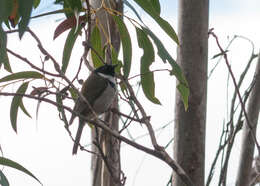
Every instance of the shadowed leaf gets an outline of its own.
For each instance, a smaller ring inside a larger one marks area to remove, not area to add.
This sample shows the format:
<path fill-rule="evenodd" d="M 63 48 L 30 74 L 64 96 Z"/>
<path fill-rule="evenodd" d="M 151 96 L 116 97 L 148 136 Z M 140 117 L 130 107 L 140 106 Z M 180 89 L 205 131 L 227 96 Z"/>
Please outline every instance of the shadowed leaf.
<path fill-rule="evenodd" d="M 9 184 L 8 180 L 1 170 L 0 171 L 0 185 L 3 186 L 9 186 Z"/>
<path fill-rule="evenodd" d="M 132 53 L 132 48 L 131 39 L 128 31 L 126 26 L 121 18 L 117 16 L 113 16 L 114 19 L 116 23 L 120 34 L 120 38 L 122 42 L 123 56 L 123 61 L 124 65 L 123 66 L 123 70 L 124 74 L 123 74 L 125 78 L 128 78 L 130 71 L 131 67 Z"/>

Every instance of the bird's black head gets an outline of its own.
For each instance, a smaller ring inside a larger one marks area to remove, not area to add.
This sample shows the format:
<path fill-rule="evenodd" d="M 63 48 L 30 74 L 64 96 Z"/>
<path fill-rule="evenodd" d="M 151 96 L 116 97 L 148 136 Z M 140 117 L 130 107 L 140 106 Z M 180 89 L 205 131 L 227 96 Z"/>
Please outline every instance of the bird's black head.
<path fill-rule="evenodd" d="M 113 76 L 114 78 L 115 74 L 115 67 L 118 65 L 110 65 L 106 64 L 100 67 L 95 70 L 96 73 L 101 73 L 107 75 Z"/>

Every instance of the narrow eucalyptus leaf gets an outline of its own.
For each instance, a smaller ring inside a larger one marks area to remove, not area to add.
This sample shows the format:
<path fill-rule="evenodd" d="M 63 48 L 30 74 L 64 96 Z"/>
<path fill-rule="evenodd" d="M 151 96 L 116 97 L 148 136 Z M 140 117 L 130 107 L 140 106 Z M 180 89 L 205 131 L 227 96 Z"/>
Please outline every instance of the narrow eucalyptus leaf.
<path fill-rule="evenodd" d="M 103 53 L 102 49 L 102 45 L 100 32 L 98 26 L 95 26 L 93 29 L 91 36 L 91 45 L 93 49 L 91 49 L 91 55 L 93 62 L 95 68 L 97 68 L 103 65 L 102 60 L 101 62 L 100 56 L 102 59 L 102 53 Z M 96 51 L 93 51 L 94 50 Z"/>
<path fill-rule="evenodd" d="M 18 109 L 21 104 L 22 100 L 22 96 L 18 95 L 14 96 L 11 103 L 10 114 L 10 118 L 12 127 L 15 132 L 17 132 L 17 121 Z M 25 93 L 28 87 L 29 82 L 25 82 L 27 83 L 23 83 L 18 89 L 16 93 L 21 95 Z"/>
<path fill-rule="evenodd" d="M 25 0 L 27 1 L 21 0 L 17 0 L 18 2 L 18 12 L 21 17 L 21 19 L 18 25 L 19 29 L 19 35 L 20 39 L 21 39 L 23 35 L 26 30 L 29 23 L 32 9 L 33 8 L 34 0 Z"/>
<path fill-rule="evenodd" d="M 0 24 L 0 65 L 3 64 L 4 64 L 4 68 L 9 72 L 12 72 L 11 67 L 9 62 L 9 58 L 8 57 L 6 48 L 7 44 L 7 36 L 2 27 L 1 26 Z"/>
<path fill-rule="evenodd" d="M 122 42 L 123 56 L 123 64 L 124 62 L 123 69 L 124 77 L 127 78 L 128 78 L 130 72 L 132 59 L 132 45 L 130 36 L 128 30 L 126 26 L 121 18 L 117 16 L 113 16 L 114 19 L 116 23 L 120 34 L 120 38 Z"/>
<path fill-rule="evenodd" d="M 9 184 L 8 180 L 2 171 L 1 169 L 0 171 L 0 185 L 3 186 L 9 186 Z"/>
<path fill-rule="evenodd" d="M 136 27 L 137 38 L 139 47 L 143 49 L 143 55 L 141 58 L 141 83 L 143 91 L 146 97 L 152 102 L 156 104 L 161 104 L 159 100 L 155 97 L 155 85 L 153 71 L 152 73 L 149 69 L 150 65 L 154 62 L 155 55 L 154 57 L 154 50 L 153 46 L 151 42 L 145 33 L 145 32 L 140 29 Z"/>
<path fill-rule="evenodd" d="M 160 15 L 161 9 L 159 0 L 147 0 L 151 2 L 150 3 L 153 7 L 156 12 Z"/>
<path fill-rule="evenodd" d="M 3 82 L 4 82 L 20 79 L 31 79 L 29 78 L 36 79 L 40 79 L 44 77 L 43 75 L 38 72 L 34 71 L 21 71 L 23 72 L 19 72 L 8 75 L 0 79 L 0 83 Z"/>
<path fill-rule="evenodd" d="M 180 93 L 182 100 L 184 104 L 185 111 L 187 111 L 188 107 L 188 100 L 190 92 L 188 87 L 180 83 L 180 84 L 177 85 L 177 88 Z"/>
<path fill-rule="evenodd" d="M 75 27 L 71 29 L 66 39 L 66 40 L 63 51 L 62 66 L 62 72 L 65 73 L 67 69 L 71 55 L 73 47 L 77 38 L 81 31 L 81 27 L 77 29 L 76 34 L 75 31 Z"/>
<path fill-rule="evenodd" d="M 18 170 L 23 172 L 28 175 L 32 177 L 36 180 L 42 185 L 42 184 L 37 177 L 36 177 L 28 170 L 18 163 L 12 160 L 2 157 L 0 157 L 0 165 L 7 166 Z"/>
<path fill-rule="evenodd" d="M 159 25 L 168 35 L 170 38 L 178 44 L 180 44 L 179 43 L 177 35 L 175 31 L 172 27 L 167 21 L 160 17 L 159 13 L 158 15 L 158 10 L 156 10 L 156 8 L 150 5 L 150 1 L 146 0 L 134 0 L 137 4 L 153 18 Z"/>
<path fill-rule="evenodd" d="M 30 118 L 33 118 L 31 116 L 26 109 L 23 103 L 23 101 L 21 101 L 20 107 L 21 109 L 24 113 L 25 114 Z"/>

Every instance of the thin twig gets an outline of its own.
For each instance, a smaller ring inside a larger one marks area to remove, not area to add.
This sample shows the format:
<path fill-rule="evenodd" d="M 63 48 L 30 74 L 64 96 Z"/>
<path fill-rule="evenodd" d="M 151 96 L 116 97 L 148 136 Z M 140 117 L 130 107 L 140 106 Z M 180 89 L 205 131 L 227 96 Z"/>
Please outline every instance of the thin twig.
<path fill-rule="evenodd" d="M 250 132 L 255 143 L 257 147 L 259 155 L 260 153 L 260 147 L 255 135 L 254 136 L 253 129 L 253 128 L 246 112 L 245 106 L 242 99 L 238 86 L 238 84 L 236 82 L 235 77 L 232 70 L 228 60 L 227 55 L 222 48 L 219 42 L 218 38 L 213 31 L 208 34 L 211 34 L 215 39 L 218 46 L 220 50 L 220 51 L 224 53 L 223 55 L 224 55 L 225 62 L 227 66 L 229 72 L 231 76 L 234 86 L 235 86 L 235 90 L 238 96 L 241 106 L 242 109 L 245 116 L 246 122 L 250 130 Z"/>

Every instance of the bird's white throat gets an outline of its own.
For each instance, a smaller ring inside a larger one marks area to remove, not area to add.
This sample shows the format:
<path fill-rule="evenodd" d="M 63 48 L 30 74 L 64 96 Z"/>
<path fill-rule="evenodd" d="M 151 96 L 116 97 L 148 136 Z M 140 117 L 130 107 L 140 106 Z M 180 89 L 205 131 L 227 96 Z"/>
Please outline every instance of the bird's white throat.
<path fill-rule="evenodd" d="M 115 77 L 114 77 L 110 75 L 108 75 L 98 72 L 98 76 L 99 74 L 102 78 L 103 77 L 108 80 L 115 85 L 116 85 Z"/>

